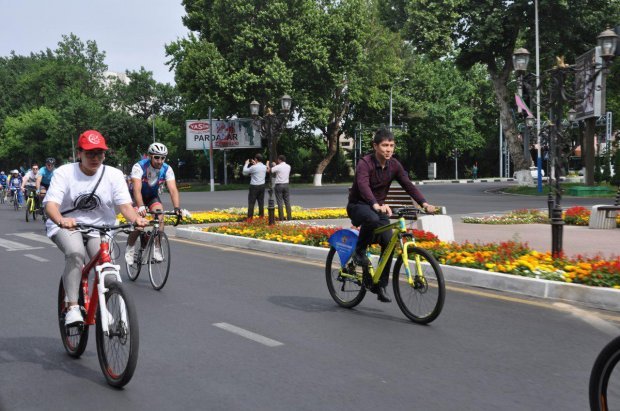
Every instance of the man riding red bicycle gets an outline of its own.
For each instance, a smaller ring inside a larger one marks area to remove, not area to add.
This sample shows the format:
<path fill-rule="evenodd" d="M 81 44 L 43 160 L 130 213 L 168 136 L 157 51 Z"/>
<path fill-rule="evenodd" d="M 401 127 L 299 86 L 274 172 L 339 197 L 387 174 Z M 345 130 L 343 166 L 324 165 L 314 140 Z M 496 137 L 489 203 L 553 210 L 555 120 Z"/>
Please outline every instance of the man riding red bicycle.
<path fill-rule="evenodd" d="M 86 224 L 114 225 L 116 218 L 115 205 L 128 221 L 138 227 L 144 227 L 149 223 L 136 213 L 131 203 L 131 199 L 121 171 L 113 167 L 103 165 L 105 154 L 108 149 L 104 137 L 96 130 L 86 130 L 78 139 L 78 162 L 64 165 L 56 169 L 44 202 L 46 212 L 49 218 L 46 223 L 47 234 L 65 255 L 65 265 L 63 280 L 68 308 L 65 320 L 67 326 L 82 323 L 84 320 L 78 304 L 78 298 L 82 267 L 87 258 L 95 255 L 99 249 L 100 239 L 97 233 L 85 234 L 71 230 L 79 223 Z"/>

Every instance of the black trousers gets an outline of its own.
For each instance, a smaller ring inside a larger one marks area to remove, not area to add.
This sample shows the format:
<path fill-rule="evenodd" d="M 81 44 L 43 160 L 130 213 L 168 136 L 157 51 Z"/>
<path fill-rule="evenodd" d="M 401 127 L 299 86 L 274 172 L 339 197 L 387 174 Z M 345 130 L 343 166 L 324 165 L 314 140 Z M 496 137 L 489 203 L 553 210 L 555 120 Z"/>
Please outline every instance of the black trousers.
<path fill-rule="evenodd" d="M 278 215 L 280 220 L 284 220 L 283 205 L 286 208 L 287 220 L 291 220 L 292 218 L 289 190 L 289 183 L 282 183 L 280 184 L 275 184 L 275 192 L 276 200 L 278 207 Z"/>
<path fill-rule="evenodd" d="M 262 217 L 264 216 L 264 205 L 265 184 L 259 185 L 249 185 L 248 204 L 248 218 L 252 218 L 254 213 L 254 204 L 258 201 L 259 216 Z"/>
<path fill-rule="evenodd" d="M 374 237 L 373 231 L 377 228 L 391 223 L 386 214 L 378 213 L 367 203 L 357 202 L 359 203 L 349 203 L 346 208 L 347 214 L 351 220 L 353 225 L 360 227 L 359 237 L 356 247 L 356 252 L 365 252 L 368 246 L 373 243 Z M 392 230 L 387 230 L 377 235 L 376 241 L 380 244 L 383 253 L 391 238 L 392 234 Z M 391 266 L 392 253 L 389 257 L 388 261 L 380 278 L 379 285 L 383 287 L 387 286 L 389 273 Z"/>

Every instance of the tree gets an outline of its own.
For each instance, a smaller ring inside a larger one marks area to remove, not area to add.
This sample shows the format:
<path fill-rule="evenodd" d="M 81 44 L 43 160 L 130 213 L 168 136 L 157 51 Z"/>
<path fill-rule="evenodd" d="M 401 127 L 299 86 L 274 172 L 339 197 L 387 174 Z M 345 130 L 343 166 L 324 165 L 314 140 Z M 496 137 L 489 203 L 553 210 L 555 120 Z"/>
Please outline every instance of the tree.
<path fill-rule="evenodd" d="M 450 0 L 439 2 L 428 0 L 381 0 L 383 10 L 405 10 L 401 13 L 383 13 L 383 18 L 392 27 L 398 28 L 417 50 L 425 52 L 432 56 L 453 55 L 460 69 L 468 70 L 476 64 L 485 64 L 492 82 L 496 101 L 505 130 L 511 156 L 517 170 L 526 170 L 529 166 L 523 155 L 511 109 L 512 93 L 509 87 L 512 68 L 512 53 L 517 46 L 523 46 L 534 51 L 534 6 L 530 0 L 520 0 L 501 2 L 483 2 L 472 0 Z M 550 67 L 555 61 L 555 55 L 565 55 L 568 61 L 574 61 L 574 57 L 593 47 L 596 35 L 609 25 L 617 22 L 620 15 L 620 5 L 616 2 L 597 0 L 585 2 L 578 0 L 539 0 L 539 7 L 540 41 L 544 46 L 541 50 L 543 67 Z"/>
<path fill-rule="evenodd" d="M 338 139 L 349 116 L 352 105 L 377 98 L 380 89 L 390 82 L 389 78 L 398 71 L 400 42 L 389 42 L 395 38 L 377 22 L 373 3 L 365 0 L 331 0 L 261 1 L 185 0 L 184 4 L 188 13 L 184 20 L 186 26 L 197 33 L 167 46 L 179 89 L 188 102 L 190 115 L 204 116 L 209 107 L 216 107 L 217 112 L 244 117 L 251 99 L 257 99 L 262 107 L 275 107 L 280 96 L 287 93 L 293 96 L 293 111 L 300 119 L 299 132 L 309 134 L 319 129 L 327 143 L 327 150 L 315 171 L 315 183 L 320 185 L 322 173 L 338 150 Z M 370 101 L 369 106 L 377 105 Z"/>

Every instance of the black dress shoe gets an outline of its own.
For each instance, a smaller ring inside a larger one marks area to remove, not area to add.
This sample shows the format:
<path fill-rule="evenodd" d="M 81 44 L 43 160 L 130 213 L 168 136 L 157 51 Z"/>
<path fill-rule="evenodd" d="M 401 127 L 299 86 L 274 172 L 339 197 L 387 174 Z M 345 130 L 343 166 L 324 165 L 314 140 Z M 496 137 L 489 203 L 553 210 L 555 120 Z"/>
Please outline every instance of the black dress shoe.
<path fill-rule="evenodd" d="M 368 258 L 364 252 L 360 252 L 356 251 L 353 254 L 352 259 L 353 261 L 357 266 L 366 267 L 368 266 L 370 262 Z"/>
<path fill-rule="evenodd" d="M 387 292 L 386 287 L 378 287 L 377 290 L 377 297 L 379 301 L 387 303 L 391 302 L 391 298 L 389 296 Z"/>

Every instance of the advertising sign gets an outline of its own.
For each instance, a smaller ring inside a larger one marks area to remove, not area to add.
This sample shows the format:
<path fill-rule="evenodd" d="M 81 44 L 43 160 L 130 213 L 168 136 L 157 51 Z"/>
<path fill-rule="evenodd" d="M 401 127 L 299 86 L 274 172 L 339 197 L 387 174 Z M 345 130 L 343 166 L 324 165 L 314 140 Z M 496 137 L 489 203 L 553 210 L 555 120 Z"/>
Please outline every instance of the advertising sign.
<path fill-rule="evenodd" d="M 261 148 L 261 142 L 259 130 L 254 128 L 253 123 L 251 119 L 236 119 L 234 120 L 212 120 L 213 131 L 209 130 L 209 120 L 186 120 L 186 150 L 201 150 L 210 148 L 211 143 L 213 149 Z"/>
<path fill-rule="evenodd" d="M 578 103 L 575 107 L 576 112 L 576 120 L 578 121 L 593 117 L 601 117 L 605 111 L 605 87 L 604 76 L 599 71 L 602 64 L 602 58 L 600 54 L 600 46 L 595 48 L 583 54 L 576 59 L 575 68 L 576 72 L 575 81 L 575 87 Z"/>

